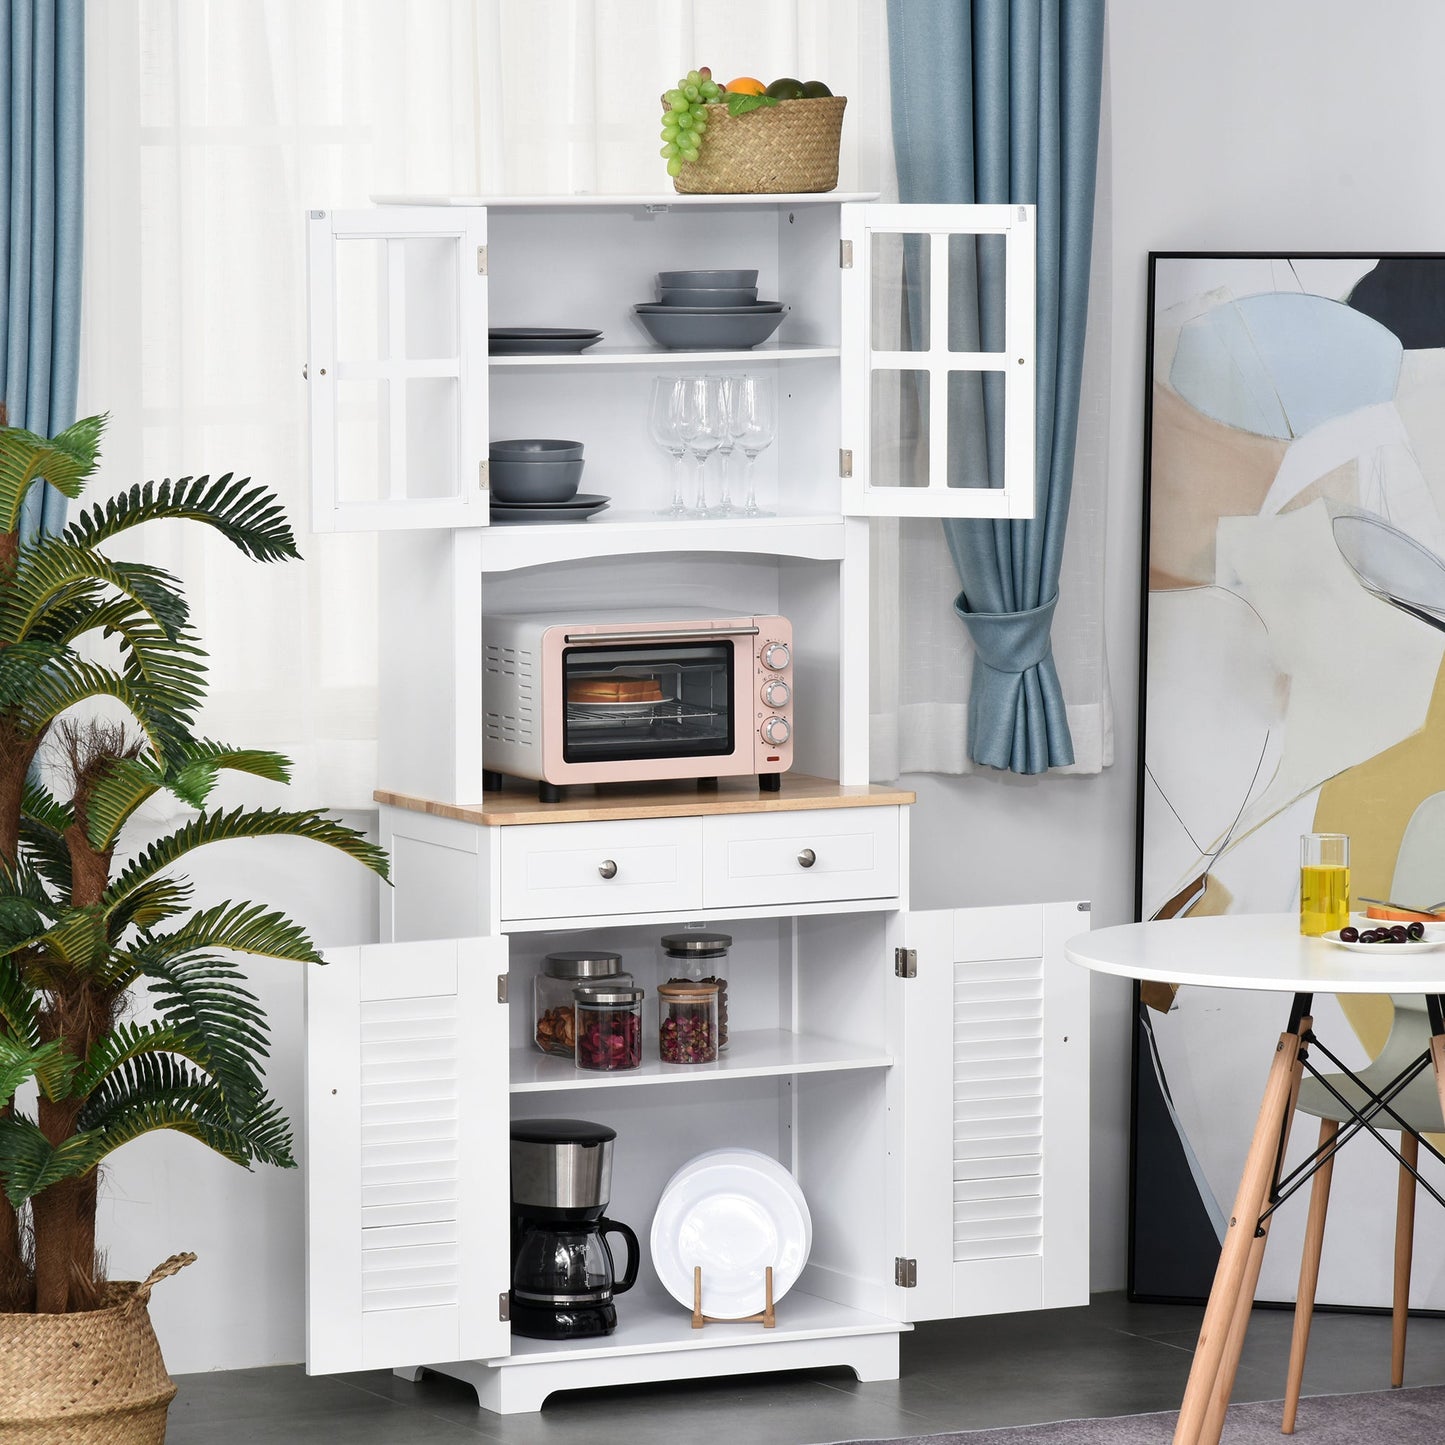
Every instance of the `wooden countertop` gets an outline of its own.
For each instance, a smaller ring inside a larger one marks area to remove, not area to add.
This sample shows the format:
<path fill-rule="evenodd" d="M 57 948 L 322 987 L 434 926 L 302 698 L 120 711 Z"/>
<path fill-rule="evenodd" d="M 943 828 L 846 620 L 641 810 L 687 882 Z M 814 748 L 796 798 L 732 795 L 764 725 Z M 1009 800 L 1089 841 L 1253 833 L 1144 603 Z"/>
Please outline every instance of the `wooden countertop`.
<path fill-rule="evenodd" d="M 913 804 L 917 795 L 911 791 L 870 784 L 844 786 L 835 781 L 786 773 L 780 793 L 761 792 L 753 778 L 720 779 L 715 790 L 699 790 L 693 781 L 668 782 L 622 787 L 573 787 L 561 803 L 540 803 L 533 785 L 511 784 L 500 794 L 489 794 L 480 804 L 451 804 L 379 789 L 372 795 L 378 803 L 470 823 L 494 826 L 796 811 Z"/>

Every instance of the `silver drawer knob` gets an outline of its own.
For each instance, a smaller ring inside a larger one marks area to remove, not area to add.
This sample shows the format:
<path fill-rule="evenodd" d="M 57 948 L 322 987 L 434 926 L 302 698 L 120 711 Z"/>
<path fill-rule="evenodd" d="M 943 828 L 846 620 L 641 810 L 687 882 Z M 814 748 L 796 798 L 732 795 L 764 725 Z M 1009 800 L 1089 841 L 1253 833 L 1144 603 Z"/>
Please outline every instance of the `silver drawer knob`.
<path fill-rule="evenodd" d="M 617 864 L 611 859 L 605 861 L 599 866 L 598 871 L 601 877 L 605 879 L 611 879 L 616 876 L 618 869 Z"/>
<path fill-rule="evenodd" d="M 797 861 L 800 866 L 804 868 L 811 868 L 816 862 L 816 856 L 815 851 L 809 848 L 804 848 L 797 856 Z"/>

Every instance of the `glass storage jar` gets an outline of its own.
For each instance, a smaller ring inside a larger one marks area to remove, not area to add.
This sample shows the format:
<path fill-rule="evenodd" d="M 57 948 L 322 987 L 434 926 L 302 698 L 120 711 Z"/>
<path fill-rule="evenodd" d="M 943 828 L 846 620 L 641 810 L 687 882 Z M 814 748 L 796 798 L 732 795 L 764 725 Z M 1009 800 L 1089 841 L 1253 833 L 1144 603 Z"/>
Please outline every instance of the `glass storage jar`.
<path fill-rule="evenodd" d="M 665 935 L 661 938 L 663 957 L 663 972 L 669 975 L 669 982 L 696 982 L 717 984 L 718 994 L 717 1049 L 725 1052 L 729 1043 L 728 972 L 729 950 L 733 940 L 731 936 L 724 933 L 690 929 L 682 932 Z"/>
<path fill-rule="evenodd" d="M 659 1012 L 659 1057 L 666 1063 L 695 1064 L 716 1062 L 718 1055 L 718 1014 L 719 988 L 716 982 L 670 982 L 658 986 Z"/>
<path fill-rule="evenodd" d="M 641 1007 L 645 991 L 629 981 L 605 980 L 577 984 L 574 995 L 576 1047 L 575 1060 L 577 1068 L 596 1071 L 613 1071 L 637 1068 L 641 1063 Z"/>
<path fill-rule="evenodd" d="M 631 979 L 622 973 L 621 956 L 618 952 L 597 949 L 557 952 L 546 955 L 541 971 L 534 980 L 534 1041 L 543 1052 L 570 1059 L 574 1057 L 575 1028 L 574 991 L 578 983 L 606 979 Z"/>

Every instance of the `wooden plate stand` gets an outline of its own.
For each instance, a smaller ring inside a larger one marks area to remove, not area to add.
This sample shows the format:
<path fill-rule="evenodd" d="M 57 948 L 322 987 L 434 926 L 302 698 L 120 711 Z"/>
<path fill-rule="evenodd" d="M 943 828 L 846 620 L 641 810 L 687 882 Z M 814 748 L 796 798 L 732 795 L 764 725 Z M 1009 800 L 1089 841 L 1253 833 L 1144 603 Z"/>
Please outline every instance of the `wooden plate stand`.
<path fill-rule="evenodd" d="M 701 1310 L 702 1288 L 702 1266 L 694 1266 L 694 1299 L 691 1324 L 693 1329 L 700 1329 L 711 1323 L 737 1323 L 760 1322 L 766 1328 L 775 1328 L 773 1288 L 773 1267 L 767 1266 L 765 1273 L 765 1306 L 761 1312 L 747 1316 L 723 1319 L 704 1315 Z"/>

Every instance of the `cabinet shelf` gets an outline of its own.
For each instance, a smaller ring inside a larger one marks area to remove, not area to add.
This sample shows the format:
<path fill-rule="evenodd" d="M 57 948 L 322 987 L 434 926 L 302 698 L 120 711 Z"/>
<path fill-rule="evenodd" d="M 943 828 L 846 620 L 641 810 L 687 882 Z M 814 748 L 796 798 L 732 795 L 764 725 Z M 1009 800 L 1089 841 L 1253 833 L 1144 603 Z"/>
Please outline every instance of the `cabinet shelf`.
<path fill-rule="evenodd" d="M 814 360 L 837 358 L 841 355 L 839 346 L 783 344 L 743 348 L 685 350 L 640 346 L 599 346 L 577 354 L 541 354 L 489 356 L 489 368 L 500 370 L 522 367 L 546 367 L 551 368 L 637 366 L 659 367 L 694 366 L 703 363 L 727 363 L 744 364 L 757 361 Z"/>
<path fill-rule="evenodd" d="M 570 525 L 507 523 L 481 529 L 481 565 L 485 572 L 505 572 L 579 558 L 662 552 L 750 553 L 824 560 L 842 559 L 845 546 L 845 519 L 836 515 L 805 515 L 750 519 L 698 520 L 662 518 L 645 512 L 611 510 L 592 521 Z"/>
<path fill-rule="evenodd" d="M 754 1078 L 890 1067 L 893 1056 L 877 1048 L 782 1030 L 751 1030 L 733 1032 L 728 1051 L 713 1065 L 665 1064 L 655 1057 L 645 1058 L 640 1068 L 613 1072 L 581 1071 L 568 1061 L 542 1054 L 532 1045 L 511 1049 L 510 1077 L 512 1093 L 694 1083 L 725 1078 Z M 652 1040 L 644 1038 L 644 1048 L 655 1046 Z"/>
<path fill-rule="evenodd" d="M 618 1327 L 611 1336 L 582 1340 L 540 1341 L 512 1335 L 512 1354 L 487 1363 L 507 1369 L 567 1360 L 593 1359 L 656 1351 L 704 1348 L 726 1348 L 761 1339 L 774 1340 L 839 1337 L 852 1334 L 904 1333 L 913 1326 L 802 1293 L 795 1289 L 778 1302 L 776 1328 L 764 1332 L 762 1324 L 728 1324 L 698 1331 L 692 1328 L 690 1313 L 669 1296 L 639 1291 L 618 1302 Z"/>

